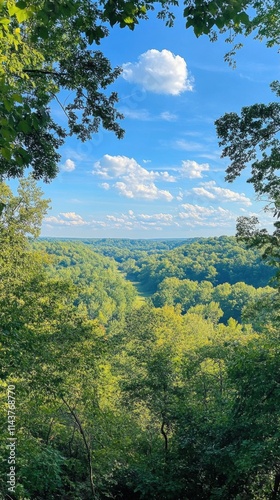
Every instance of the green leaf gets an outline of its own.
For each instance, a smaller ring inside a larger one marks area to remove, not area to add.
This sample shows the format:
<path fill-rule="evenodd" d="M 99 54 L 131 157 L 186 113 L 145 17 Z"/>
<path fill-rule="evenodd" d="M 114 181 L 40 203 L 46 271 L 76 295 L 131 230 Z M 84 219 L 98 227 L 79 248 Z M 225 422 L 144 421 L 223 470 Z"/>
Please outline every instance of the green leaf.
<path fill-rule="evenodd" d="M 27 3 L 23 0 L 19 0 L 16 4 L 16 8 L 17 7 L 20 9 L 25 9 L 27 7 Z"/>
<path fill-rule="evenodd" d="M 11 151 L 7 148 L 0 148 L 0 152 L 3 158 L 4 158 L 9 161 L 10 159 L 11 161 Z"/>
<path fill-rule="evenodd" d="M 134 19 L 132 17 L 128 16 L 129 17 L 125 17 L 123 21 L 124 21 L 124 23 L 128 24 L 132 24 L 134 23 Z"/>
<path fill-rule="evenodd" d="M 20 94 L 16 93 L 15 94 L 11 94 L 13 95 L 11 96 L 13 100 L 14 101 L 20 103 L 24 102 L 23 101 L 23 97 Z"/>
<path fill-rule="evenodd" d="M 4 25 L 6 26 L 10 24 L 10 19 L 6 18 L 2 18 L 1 20 L 0 18 L 0 24 Z"/>
<path fill-rule="evenodd" d="M 243 13 L 240 13 L 238 17 L 239 17 L 239 21 L 245 25 L 248 25 L 250 21 L 249 17 L 245 12 L 241 12 Z"/>
<path fill-rule="evenodd" d="M 5 109 L 9 112 L 11 110 L 12 106 L 11 102 L 8 100 L 4 98 L 3 102 L 4 104 Z"/>
<path fill-rule="evenodd" d="M 45 40 L 47 40 L 48 39 L 49 31 L 45 26 L 39 26 L 37 30 L 38 36 Z"/>
<path fill-rule="evenodd" d="M 28 133 L 32 130 L 31 129 L 29 125 L 25 120 L 21 120 L 18 125 L 18 127 L 21 132 Z"/>

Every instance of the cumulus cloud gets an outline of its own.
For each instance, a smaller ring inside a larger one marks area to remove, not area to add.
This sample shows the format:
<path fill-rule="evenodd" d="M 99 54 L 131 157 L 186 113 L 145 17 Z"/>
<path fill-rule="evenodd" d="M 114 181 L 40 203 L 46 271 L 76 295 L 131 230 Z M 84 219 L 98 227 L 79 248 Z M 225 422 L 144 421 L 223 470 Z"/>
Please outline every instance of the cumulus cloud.
<path fill-rule="evenodd" d="M 229 189 L 225 188 L 218 187 L 215 181 L 211 181 L 200 184 L 203 187 L 198 187 L 191 189 L 196 195 L 205 197 L 211 199 L 215 199 L 219 201 L 230 202 L 238 202 L 248 206 L 252 205 L 250 198 L 246 197 L 244 193 L 238 193 Z"/>
<path fill-rule="evenodd" d="M 60 167 L 62 171 L 69 172 L 73 172 L 71 171 L 75 170 L 75 164 L 73 160 L 69 159 L 67 159 L 64 164 L 63 163 Z"/>
<path fill-rule="evenodd" d="M 198 188 L 193 188 L 192 190 L 196 195 L 205 197 L 209 199 L 216 199 L 216 195 L 211 192 L 206 190 L 205 188 L 201 187 L 196 187 Z"/>
<path fill-rule="evenodd" d="M 122 195 L 129 198 L 138 198 L 154 200 L 157 199 L 165 199 L 166 201 L 170 201 L 174 198 L 169 191 L 160 189 L 156 186 L 155 181 L 174 182 L 176 179 L 167 172 L 159 172 L 149 171 L 138 164 L 135 159 L 124 156 L 116 156 L 104 155 L 102 159 L 94 164 L 94 169 L 92 173 L 104 178 L 105 179 L 114 179 L 118 181 L 112 186 Z"/>
<path fill-rule="evenodd" d="M 105 182 L 101 184 L 102 188 L 106 190 L 109 190 L 110 188 L 110 187 L 109 183 Z"/>
<path fill-rule="evenodd" d="M 213 215 L 214 211 L 215 211 L 213 207 L 205 207 L 197 205 L 187 203 L 182 205 L 182 208 L 186 211 L 184 212 L 180 212 L 178 216 L 182 219 L 187 219 L 189 218 L 198 220 L 202 220 L 209 216 Z"/>
<path fill-rule="evenodd" d="M 65 213 L 61 212 L 58 216 L 50 216 L 45 218 L 43 222 L 53 225 L 75 226 L 81 226 L 89 224 L 79 215 L 74 212 L 69 212 Z"/>
<path fill-rule="evenodd" d="M 157 213 L 149 214 L 143 213 L 137 214 L 129 209 L 127 213 L 115 214 L 109 214 L 105 216 L 105 221 L 102 226 L 111 229 L 117 229 L 119 228 L 131 230 L 161 230 L 165 227 L 178 226 L 174 215 L 167 213 Z M 102 221 L 92 221 L 92 227 L 100 227 Z"/>
<path fill-rule="evenodd" d="M 160 230 L 168 228 L 182 228 L 183 230 L 187 227 L 192 228 L 207 228 L 211 227 L 216 228 L 227 228 L 232 226 L 236 219 L 236 214 L 221 207 L 203 206 L 197 204 L 185 203 L 180 206 L 178 213 L 136 213 L 130 209 L 127 213 L 113 214 L 106 215 L 104 221 L 92 221 L 92 227 L 105 227 L 109 229 L 125 229 L 137 231 L 146 230 Z"/>
<path fill-rule="evenodd" d="M 138 62 L 135 63 L 129 62 L 123 65 L 123 71 L 122 75 L 124 79 L 130 82 L 139 84 L 148 91 L 160 94 L 165 94 L 178 95 L 185 91 L 191 91 L 193 87 L 192 81 L 189 77 L 186 62 L 181 56 L 172 54 L 173 53 L 165 49 L 161 51 L 155 49 L 151 49 L 139 56 Z"/>
<path fill-rule="evenodd" d="M 182 162 L 181 174 L 183 177 L 187 177 L 191 179 L 199 178 L 203 178 L 202 172 L 204 171 L 208 171 L 210 167 L 208 163 L 200 164 L 199 164 L 195 161 L 189 160 L 187 160 Z"/>
<path fill-rule="evenodd" d="M 168 223 L 173 221 L 173 215 L 165 213 L 158 213 L 154 214 L 140 214 L 138 218 L 146 221 L 148 220 L 157 221 L 168 222 Z"/>
<path fill-rule="evenodd" d="M 183 221 L 184 225 L 194 227 L 199 226 L 222 227 L 226 227 L 230 225 L 236 219 L 236 215 L 231 212 L 231 211 L 223 209 L 222 207 L 215 208 L 211 206 L 207 207 L 187 203 L 180 206 L 185 210 L 179 213 L 179 218 Z"/>

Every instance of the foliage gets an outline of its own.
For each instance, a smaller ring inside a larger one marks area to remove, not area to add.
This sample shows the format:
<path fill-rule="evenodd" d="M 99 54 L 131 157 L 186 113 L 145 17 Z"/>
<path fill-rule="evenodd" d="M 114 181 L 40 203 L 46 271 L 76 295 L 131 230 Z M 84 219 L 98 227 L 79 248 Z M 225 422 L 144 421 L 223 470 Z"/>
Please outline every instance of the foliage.
<path fill-rule="evenodd" d="M 64 141 L 67 135 L 75 135 L 83 141 L 89 139 L 98 129 L 102 125 L 105 129 L 113 131 L 119 138 L 123 136 L 123 131 L 116 121 L 121 115 L 114 109 L 118 98 L 114 92 L 107 96 L 105 90 L 120 73 L 120 69 L 112 70 L 109 62 L 100 51 L 92 51 L 87 47 L 94 42 L 99 45 L 101 39 L 108 34 L 108 29 L 102 24 L 99 6 L 87 0 L 74 0 L 70 2 L 58 2 L 54 5 L 52 1 L 37 1 L 31 7 L 23 1 L 8 0 L 1 3 L 1 26 L 0 33 L 1 65 L 0 69 L 1 123 L 2 128 L 0 174 L 9 177 L 21 176 L 28 165 L 32 168 L 34 178 L 48 181 L 55 177 L 58 170 L 57 164 L 60 157 L 57 151 Z M 67 128 L 63 128 L 52 119 L 50 108 L 50 104 L 53 99 L 57 100 L 67 118 Z M 67 90 L 74 98 L 65 106 L 61 105 L 59 94 L 62 90 Z"/>
<path fill-rule="evenodd" d="M 280 193 L 277 173 L 279 162 L 279 140 L 276 136 L 280 129 L 280 105 L 276 102 L 266 104 L 257 104 L 248 107 L 244 107 L 241 111 L 240 117 L 235 113 L 230 113 L 226 114 L 216 122 L 217 132 L 218 136 L 221 140 L 219 145 L 224 146 L 222 156 L 230 158 L 231 164 L 227 169 L 227 180 L 231 182 L 249 165 L 251 166 L 251 176 L 247 181 L 252 183 L 258 196 L 265 196 L 271 200 L 278 200 Z M 272 87 L 278 97 L 280 94 L 279 82 L 273 82 Z"/>
<path fill-rule="evenodd" d="M 49 272 L 51 276 L 59 276 L 63 279 L 69 280 L 76 285 L 77 291 L 77 297 L 75 301 L 75 306 L 84 306 L 88 314 L 91 319 L 98 319 L 101 323 L 106 324 L 111 321 L 121 321 L 126 310 L 127 312 L 134 302 L 136 293 L 134 287 L 122 276 L 113 260 L 102 256 L 92 251 L 92 249 L 79 242 L 50 242 L 42 241 L 36 243 L 35 248 L 42 250 L 52 256 L 52 264 L 49 268 Z"/>
<path fill-rule="evenodd" d="M 157 309 L 148 301 L 141 307 L 135 304 L 135 293 L 131 284 L 126 282 L 112 259 L 96 253 L 91 246 L 78 242 L 39 241 L 31 243 L 26 235 L 37 234 L 39 223 L 47 206 L 33 182 L 29 180 L 22 182 L 16 197 L 2 183 L 0 320 L 1 356 L 1 401 L 0 422 L 3 435 L 7 433 L 6 385 L 13 384 L 16 389 L 17 483 L 15 495 L 16 500 L 65 498 L 81 500 L 115 498 L 174 500 L 182 498 L 268 498 L 277 495 L 279 441 L 278 360 L 277 316 L 267 322 L 267 314 L 256 324 L 258 335 L 247 325 L 243 326 L 231 318 L 226 325 L 218 323 L 222 312 L 219 305 L 247 302 L 246 313 L 249 320 L 257 315 L 250 299 L 256 291 L 243 283 L 213 285 L 209 282 L 198 283 L 176 277 L 166 278 L 159 287 L 158 297 L 164 301 Z M 218 243 L 211 240 L 203 247 L 203 242 L 180 246 L 162 253 L 189 251 L 188 258 L 204 247 L 205 256 Z M 6 494 L 6 460 L 0 466 L 1 493 Z M 230 240 L 217 241 L 224 250 L 231 249 Z M 0 444 L 1 455 L 7 457 L 4 439 Z M 181 315 L 182 297 L 187 306 Z M 227 265 L 234 254 L 229 251 Z M 153 253 L 145 258 L 155 259 Z"/>
<path fill-rule="evenodd" d="M 280 142 L 278 138 L 278 133 L 280 129 L 280 109 L 278 101 L 267 104 L 256 104 L 242 109 L 239 117 L 237 113 L 228 113 L 216 121 L 217 132 L 220 139 L 220 145 L 224 147 L 222 156 L 230 158 L 231 162 L 227 169 L 227 180 L 231 182 L 247 167 L 251 167 L 251 175 L 247 182 L 252 183 L 257 196 L 261 199 L 265 199 L 268 203 L 266 210 L 272 213 L 275 219 L 274 226 L 274 231 L 271 235 L 267 230 L 258 228 L 259 222 L 257 217 L 239 217 L 237 221 L 237 236 L 241 241 L 245 241 L 249 247 L 259 248 L 265 260 L 274 267 L 279 268 L 279 229 L 280 225 L 279 218 L 280 213 L 279 208 L 280 193 L 279 186 L 279 156 Z M 273 82 L 271 86 L 278 98 L 280 94 L 279 82 Z M 279 280 L 279 271 L 277 271 L 277 280 Z"/>
<path fill-rule="evenodd" d="M 142 258 L 131 261 L 130 265 L 126 267 L 122 266 L 127 271 L 128 277 L 141 282 L 149 292 L 156 292 L 160 284 L 165 278 L 171 278 L 186 279 L 194 281 L 208 281 L 215 285 L 221 284 L 226 282 L 232 284 L 242 281 L 249 285 L 256 286 L 266 286 L 270 278 L 273 276 L 274 270 L 262 262 L 261 253 L 255 250 L 248 250 L 243 243 L 238 243 L 234 237 L 221 237 L 217 238 L 197 239 L 199 240 L 182 245 L 167 252 L 142 256 Z"/>
<path fill-rule="evenodd" d="M 188 311 L 195 310 L 206 317 L 212 317 L 213 319 L 218 315 L 218 321 L 222 316 L 222 322 L 226 324 L 231 317 L 241 323 L 242 311 L 248 304 L 251 308 L 256 302 L 259 304 L 266 300 L 270 301 L 275 300 L 277 293 L 272 287 L 257 288 L 247 285 L 243 282 L 239 282 L 232 285 L 228 283 L 220 284 L 215 287 L 210 283 L 206 281 L 198 282 L 185 279 L 181 280 L 177 278 L 165 278 L 160 284 L 157 292 L 153 295 L 152 299 L 155 306 L 160 307 L 167 305 L 173 306 L 180 305 L 181 312 L 184 314 Z"/>

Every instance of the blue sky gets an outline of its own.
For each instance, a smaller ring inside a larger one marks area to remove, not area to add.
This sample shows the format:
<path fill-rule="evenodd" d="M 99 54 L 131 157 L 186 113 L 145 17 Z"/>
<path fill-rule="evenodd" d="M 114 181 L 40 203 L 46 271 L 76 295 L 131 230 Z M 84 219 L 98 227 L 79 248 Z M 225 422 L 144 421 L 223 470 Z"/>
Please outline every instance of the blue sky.
<path fill-rule="evenodd" d="M 266 49 L 265 44 L 247 38 L 244 48 L 237 53 L 237 67 L 234 71 L 222 58 L 230 47 L 221 40 L 212 44 L 206 37 L 196 38 L 191 31 L 185 29 L 183 20 L 178 13 L 174 28 L 170 29 L 154 16 L 148 21 L 141 23 L 133 32 L 114 27 L 110 35 L 100 46 L 113 65 L 123 67 L 123 73 L 111 87 L 119 96 L 118 109 L 126 116 L 122 123 L 126 131 L 125 138 L 120 141 L 111 133 L 102 130 L 90 141 L 84 144 L 72 138 L 68 140 L 61 150 L 62 158 L 59 176 L 49 185 L 41 184 L 46 196 L 51 198 L 51 209 L 45 219 L 42 229 L 42 236 L 76 237 L 183 238 L 198 236 L 234 235 L 236 216 L 256 214 L 268 228 L 270 221 L 268 215 L 262 212 L 264 204 L 256 201 L 252 187 L 246 183 L 246 172 L 232 184 L 224 182 L 224 173 L 227 163 L 226 159 L 221 159 L 213 122 L 226 112 L 239 111 L 241 107 L 258 102 L 268 102 L 274 99 L 268 84 L 279 77 L 279 56 L 275 49 Z M 62 111 L 57 107 L 53 110 L 57 120 L 64 121 Z"/>

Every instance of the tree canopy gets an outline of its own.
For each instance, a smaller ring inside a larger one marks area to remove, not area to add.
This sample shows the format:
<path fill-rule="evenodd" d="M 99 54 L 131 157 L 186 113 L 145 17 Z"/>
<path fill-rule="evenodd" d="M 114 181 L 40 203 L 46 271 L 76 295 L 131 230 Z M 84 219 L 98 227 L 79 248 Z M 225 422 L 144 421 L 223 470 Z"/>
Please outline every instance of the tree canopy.
<path fill-rule="evenodd" d="M 240 264 L 251 274 L 254 268 L 246 266 L 245 252 L 253 258 L 255 252 L 241 246 L 237 261 L 229 268 L 238 247 L 232 238 L 219 238 L 182 245 L 179 241 L 146 243 L 146 258 L 161 257 L 159 264 L 166 275 L 153 299 L 159 301 L 156 308 L 149 300 L 136 304 L 134 287 L 119 271 L 113 259 L 113 242 L 100 242 L 99 251 L 112 253 L 110 258 L 96 253 L 98 246 L 90 245 L 90 241 L 30 241 L 30 235 L 36 235 L 47 205 L 33 179 L 21 180 L 17 195 L 13 195 L 5 184 L 1 182 L 0 253 L 0 400 L 1 454 L 4 458 L 0 464 L 0 494 L 20 500 L 27 499 L 103 500 L 107 498 L 139 500 L 219 499 L 248 498 L 264 500 L 279 497 L 279 417 L 279 299 L 275 290 L 254 288 L 243 283 L 212 285 L 210 281 L 198 283 L 181 277 L 181 267 L 170 267 L 171 261 L 164 254 L 178 255 L 178 264 L 184 256 L 189 264 L 203 254 L 220 274 L 227 268 L 233 282 L 240 278 Z M 7 420 L 8 414 L 7 387 L 14 387 L 16 398 L 16 485 L 13 491 L 7 490 L 8 436 Z M 145 252 L 144 242 L 130 242 L 131 255 L 136 259 L 139 251 Z M 243 324 L 229 316 L 236 308 L 238 321 L 245 304 L 246 314 Z M 120 251 L 125 242 L 117 241 L 116 256 L 122 266 Z M 227 325 L 219 321 L 224 310 Z M 146 275 L 154 269 L 146 267 Z M 271 301 L 276 307 L 271 313 Z"/>
<path fill-rule="evenodd" d="M 259 229 L 259 222 L 257 216 L 247 217 L 249 216 L 239 217 L 237 221 L 237 236 L 251 246 L 256 246 L 262 249 L 263 255 L 275 266 L 279 267 L 280 207 L 280 184 L 279 177 L 280 143 L 279 135 L 280 129 L 280 105 L 278 101 L 267 104 L 259 103 L 242 108 L 240 115 L 236 113 L 227 113 L 216 121 L 217 134 L 220 139 L 220 144 L 223 148 L 222 157 L 229 157 L 231 164 L 226 168 L 227 175 L 225 179 L 232 183 L 248 166 L 251 170 L 251 174 L 247 181 L 253 185 L 255 192 L 259 199 L 266 202 L 266 208 L 275 218 L 273 235 L 268 233 L 267 229 Z M 280 82 L 275 81 L 270 85 L 277 97 L 280 97 Z"/>

